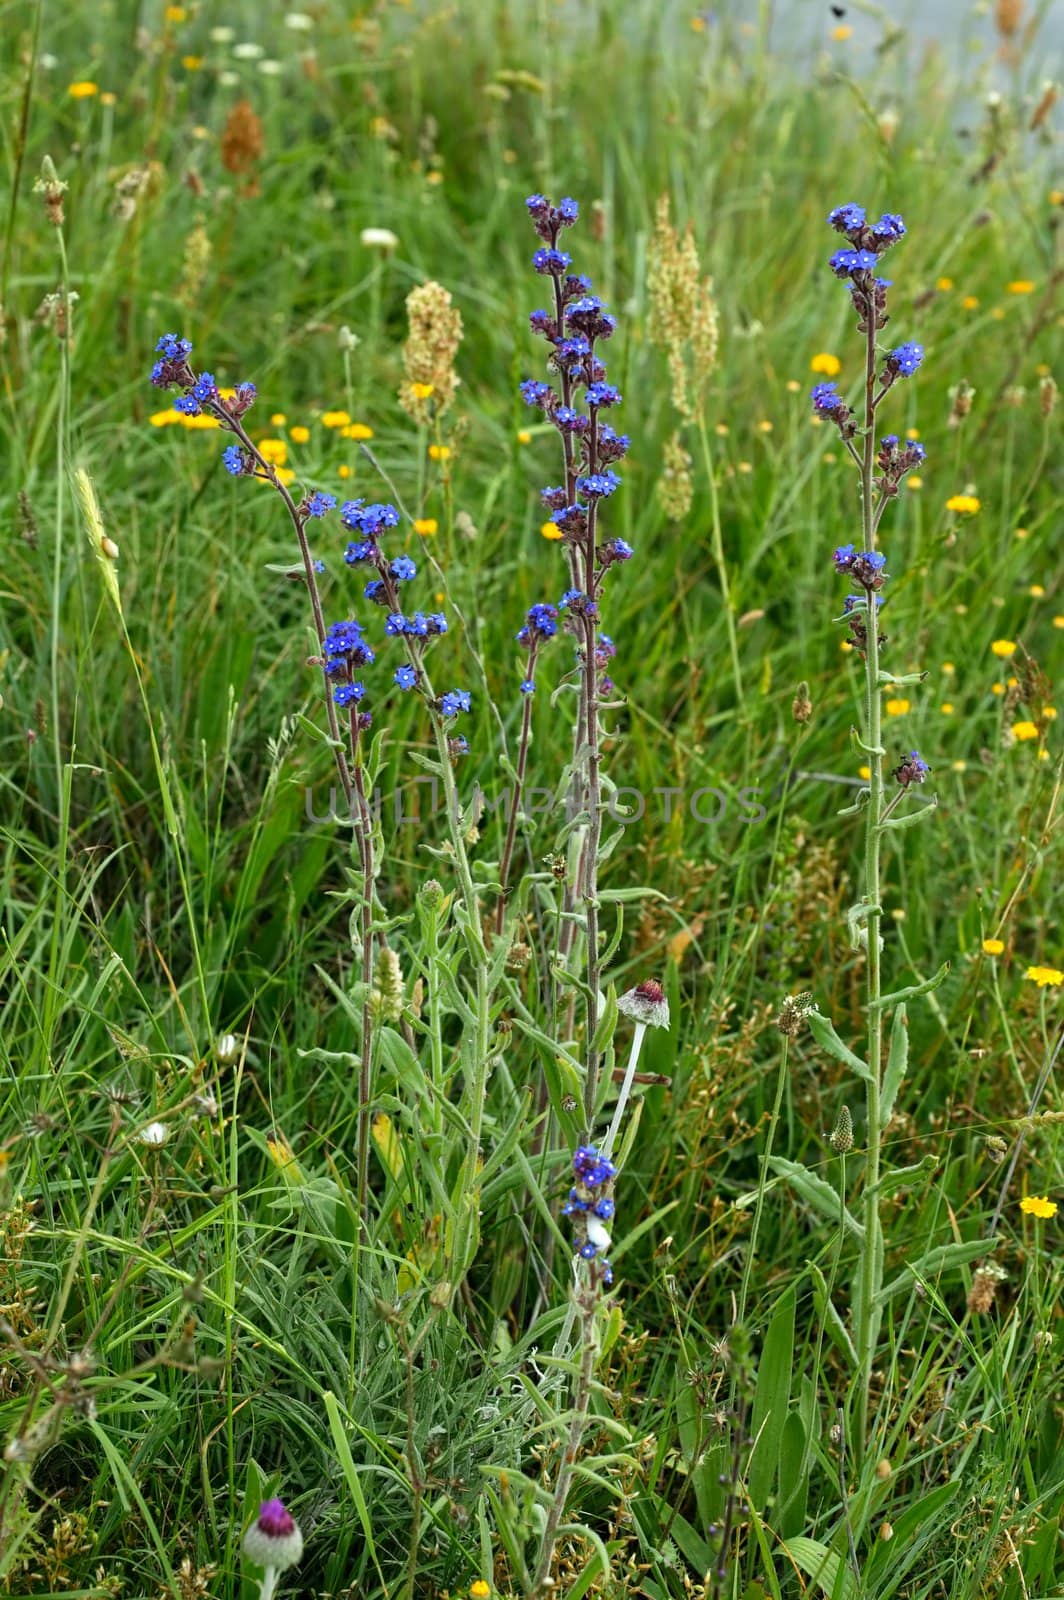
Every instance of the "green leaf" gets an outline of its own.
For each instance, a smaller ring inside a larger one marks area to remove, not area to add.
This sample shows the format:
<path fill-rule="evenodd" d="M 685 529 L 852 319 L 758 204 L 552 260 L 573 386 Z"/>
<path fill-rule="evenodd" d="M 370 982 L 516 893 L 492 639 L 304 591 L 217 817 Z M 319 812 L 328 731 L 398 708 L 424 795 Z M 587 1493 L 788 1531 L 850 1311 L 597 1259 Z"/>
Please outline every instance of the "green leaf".
<path fill-rule="evenodd" d="M 824 1217 L 835 1223 L 842 1221 L 849 1232 L 859 1241 L 863 1241 L 865 1232 L 864 1228 L 845 1207 L 835 1189 L 825 1180 L 803 1165 L 781 1157 L 771 1157 L 769 1163 L 770 1167 L 789 1183 L 806 1203 Z"/>
<path fill-rule="evenodd" d="M 798 1536 L 783 1543 L 782 1549 L 800 1571 L 816 1583 L 827 1600 L 858 1600 L 858 1592 L 851 1573 L 843 1564 L 839 1555 L 820 1542 L 803 1536 Z"/>
<path fill-rule="evenodd" d="M 890 1119 L 898 1092 L 906 1075 L 908 1060 L 908 1033 L 906 1007 L 900 1003 L 893 1014 L 888 1057 L 881 1090 L 881 1125 L 885 1128 Z"/>
<path fill-rule="evenodd" d="M 938 988 L 944 981 L 951 969 L 951 963 L 946 961 L 931 978 L 919 984 L 893 992 L 869 1003 L 869 1009 L 882 1009 L 914 997 L 929 993 Z"/>
<path fill-rule="evenodd" d="M 837 1033 L 830 1019 L 816 1010 L 806 1013 L 806 1020 L 811 1033 L 818 1044 L 831 1055 L 848 1066 L 855 1075 L 865 1081 L 870 1081 L 871 1075 L 867 1066 L 853 1051 L 848 1048 Z"/>
<path fill-rule="evenodd" d="M 981 1239 L 959 1243 L 953 1243 L 931 1249 L 915 1262 L 908 1264 L 900 1275 L 883 1286 L 876 1298 L 880 1304 L 912 1289 L 914 1282 L 929 1280 L 990 1253 L 993 1247 L 994 1239 Z"/>
<path fill-rule="evenodd" d="M 880 669 L 877 681 L 881 684 L 892 687 L 896 686 L 900 687 L 921 684 L 927 680 L 930 674 L 926 671 L 900 675 L 893 674 Z"/>
<path fill-rule="evenodd" d="M 781 1445 L 790 1403 L 790 1380 L 793 1362 L 795 1299 L 792 1291 L 783 1296 L 768 1327 L 758 1363 L 752 1418 L 753 1445 L 748 1470 L 748 1493 L 754 1509 L 764 1511 L 779 1474 Z"/>
<path fill-rule="evenodd" d="M 882 1197 L 913 1186 L 928 1175 L 937 1166 L 937 1158 L 932 1155 L 927 1155 L 920 1162 L 909 1166 L 884 1170 L 873 1192 Z"/>
<path fill-rule="evenodd" d="M 831 1300 L 827 1283 L 821 1268 L 811 1261 L 809 1265 L 813 1288 L 814 1306 L 818 1317 L 835 1347 L 849 1362 L 854 1372 L 859 1367 L 859 1359 L 848 1330 L 840 1314 Z"/>
<path fill-rule="evenodd" d="M 932 796 L 930 800 L 916 810 L 898 815 L 893 815 L 889 817 L 879 825 L 879 833 L 891 830 L 903 831 L 911 828 L 922 822 L 937 810 L 938 803 L 937 796 Z"/>

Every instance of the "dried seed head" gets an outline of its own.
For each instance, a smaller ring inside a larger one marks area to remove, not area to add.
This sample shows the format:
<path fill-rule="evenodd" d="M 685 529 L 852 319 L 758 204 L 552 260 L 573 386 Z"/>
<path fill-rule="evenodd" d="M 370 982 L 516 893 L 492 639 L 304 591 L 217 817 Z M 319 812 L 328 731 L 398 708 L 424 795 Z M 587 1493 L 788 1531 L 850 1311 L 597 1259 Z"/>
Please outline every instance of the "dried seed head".
<path fill-rule="evenodd" d="M 975 1271 L 967 1300 L 968 1311 L 975 1315 L 985 1315 L 992 1309 L 1000 1286 L 1007 1278 L 1007 1274 L 1003 1268 L 994 1261 L 981 1264 Z"/>
<path fill-rule="evenodd" d="M 42 196 L 47 220 L 58 228 L 64 222 L 63 197 L 68 188 L 67 183 L 59 179 L 55 166 L 50 157 L 44 156 L 41 167 L 41 174 L 34 183 L 33 192 Z"/>
<path fill-rule="evenodd" d="M 1044 374 L 1040 380 L 1039 389 L 1039 395 L 1040 411 L 1043 418 L 1051 416 L 1057 405 L 1059 390 L 1054 378 L 1051 374 Z"/>
<path fill-rule="evenodd" d="M 658 201 L 656 227 L 650 250 L 651 267 L 648 279 L 652 340 L 666 350 L 674 406 L 681 416 L 690 421 L 698 412 L 703 390 L 715 366 L 719 333 L 718 313 L 710 279 L 701 280 L 699 257 L 690 223 L 681 236 L 671 222 L 669 196 L 663 195 Z"/>
<path fill-rule="evenodd" d="M 804 991 L 786 998 L 777 1019 L 776 1025 L 779 1031 L 787 1037 L 797 1037 L 800 1032 L 805 1018 L 814 1007 L 814 998 L 811 992 Z"/>
<path fill-rule="evenodd" d="M 795 721 L 801 725 L 805 724 L 810 720 L 813 710 L 808 683 L 804 680 L 799 683 L 792 705 L 792 715 Z"/>
<path fill-rule="evenodd" d="M 669 521 L 677 522 L 684 520 L 690 511 L 693 500 L 694 487 L 691 473 L 692 459 L 682 442 L 681 434 L 677 430 L 663 448 L 663 470 L 656 489 L 659 502 Z"/>
<path fill-rule="evenodd" d="M 892 1474 L 892 1467 L 890 1461 L 883 1457 L 877 1464 L 875 1470 L 876 1477 L 881 1481 L 888 1481 Z"/>
<path fill-rule="evenodd" d="M 374 996 L 379 1009 L 378 1015 L 388 1022 L 398 1022 L 402 1017 L 405 1003 L 404 980 L 399 957 L 395 951 L 386 946 L 378 952 L 375 968 L 376 988 Z"/>
<path fill-rule="evenodd" d="M 842 1105 L 839 1110 L 834 1128 L 829 1139 L 832 1148 L 837 1154 L 844 1155 L 853 1147 L 853 1131 L 851 1115 L 848 1106 Z"/>
<path fill-rule="evenodd" d="M 410 332 L 404 348 L 405 380 L 399 389 L 399 402 L 405 412 L 420 426 L 448 410 L 460 381 L 454 369 L 454 362 L 463 334 L 462 317 L 452 303 L 451 293 L 432 280 L 412 290 L 406 301 Z"/>
<path fill-rule="evenodd" d="M 969 415 L 976 391 L 966 380 L 962 380 L 957 384 L 952 386 L 949 391 L 949 396 L 951 403 L 951 408 L 948 419 L 948 425 L 953 428 L 958 427 L 965 417 Z"/>
<path fill-rule="evenodd" d="M 1008 1142 L 997 1135 L 988 1135 L 984 1141 L 984 1150 L 987 1157 L 994 1165 L 1000 1165 L 1008 1151 Z"/>
<path fill-rule="evenodd" d="M 996 0 L 994 19 L 998 31 L 1004 39 L 1011 39 L 1019 29 L 1022 19 L 1024 6 L 1022 0 Z"/>
<path fill-rule="evenodd" d="M 239 176 L 248 174 L 264 152 L 263 125 L 248 100 L 242 99 L 235 103 L 230 111 L 221 136 L 220 149 L 222 163 L 227 171 Z"/>

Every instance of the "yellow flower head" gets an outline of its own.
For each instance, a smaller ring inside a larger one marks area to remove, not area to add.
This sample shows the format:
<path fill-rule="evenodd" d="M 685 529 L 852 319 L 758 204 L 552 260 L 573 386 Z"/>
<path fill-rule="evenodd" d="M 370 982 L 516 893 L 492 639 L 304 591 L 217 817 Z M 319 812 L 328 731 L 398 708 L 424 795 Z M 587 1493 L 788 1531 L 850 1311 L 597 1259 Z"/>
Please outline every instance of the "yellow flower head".
<path fill-rule="evenodd" d="M 942 702 L 940 709 L 942 714 L 947 715 L 952 715 L 955 710 L 955 705 L 951 702 Z"/>
<path fill-rule="evenodd" d="M 68 87 L 68 94 L 71 98 L 78 99 L 91 98 L 99 93 L 98 85 L 94 81 L 85 80 L 71 83 Z"/>
<path fill-rule="evenodd" d="M 338 469 L 338 476 L 342 479 L 348 479 L 351 475 L 351 469 L 349 465 L 345 464 L 341 464 Z"/>
<path fill-rule="evenodd" d="M 870 781 L 871 777 L 871 768 L 867 765 L 861 765 L 858 770 L 858 776 L 865 781 Z"/>
<path fill-rule="evenodd" d="M 1036 285 L 1032 280 L 1016 280 L 1011 282 L 1007 286 L 1007 293 L 1015 295 L 1025 295 L 1034 292 Z"/>
<path fill-rule="evenodd" d="M 905 480 L 907 489 L 911 491 L 919 491 L 923 486 L 924 479 L 919 474 L 908 474 Z"/>
<path fill-rule="evenodd" d="M 411 384 L 412 393 L 417 400 L 425 400 L 431 397 L 435 389 L 435 384 L 426 382 L 415 382 Z"/>
<path fill-rule="evenodd" d="M 954 287 L 954 281 L 946 275 L 937 279 L 936 284 L 936 288 L 941 292 L 950 292 Z"/>
<path fill-rule="evenodd" d="M 180 23 L 186 21 L 187 13 L 185 6 L 171 4 L 166 6 L 164 14 L 166 20 L 173 23 Z"/>
<path fill-rule="evenodd" d="M 290 436 L 293 442 L 301 444 L 306 443 L 310 437 L 310 430 L 306 427 L 302 425 L 294 425 L 290 430 Z"/>
<path fill-rule="evenodd" d="M 524 445 L 531 443 L 533 435 L 530 430 L 519 430 L 516 437 L 519 444 Z"/>
<path fill-rule="evenodd" d="M 885 709 L 888 715 L 893 716 L 898 716 L 906 714 L 911 708 L 911 702 L 906 698 L 894 698 L 886 700 Z"/>
<path fill-rule="evenodd" d="M 372 428 L 362 423 L 351 423 L 340 428 L 341 437 L 357 441 L 368 441 L 374 437 L 374 432 Z"/>
<path fill-rule="evenodd" d="M 181 58 L 181 64 L 184 69 L 188 71 L 197 71 L 201 69 L 203 65 L 203 58 L 195 55 L 186 55 Z"/>
<path fill-rule="evenodd" d="M 277 466 L 275 469 L 277 478 L 279 482 L 286 486 L 291 484 L 294 480 L 296 475 L 294 469 L 284 466 Z"/>
<path fill-rule="evenodd" d="M 976 514 L 981 508 L 981 502 L 976 496 L 965 494 L 957 494 L 950 497 L 946 503 L 946 508 L 954 512 L 968 514 Z"/>
<path fill-rule="evenodd" d="M 1017 646 L 1015 641 L 1004 639 L 999 639 L 992 642 L 991 650 L 994 655 L 1001 658 L 1007 658 L 1011 656 L 1015 653 Z"/>
<path fill-rule="evenodd" d="M 840 24 L 833 28 L 831 36 L 833 40 L 840 42 L 844 42 L 850 39 L 853 34 L 853 28 L 846 24 Z"/>
<path fill-rule="evenodd" d="M 983 952 L 989 955 L 998 955 L 1002 954 L 1005 948 L 1004 942 L 997 938 L 985 938 L 982 942 L 982 948 Z"/>
<path fill-rule="evenodd" d="M 490 1585 L 486 1581 L 478 1579 L 473 1582 L 469 1590 L 469 1594 L 472 1600 L 487 1600 L 491 1593 Z"/>
<path fill-rule="evenodd" d="M 543 523 L 540 530 L 542 536 L 547 539 L 553 541 L 559 540 L 563 537 L 562 531 L 552 519 Z"/>
<path fill-rule="evenodd" d="M 1057 1203 L 1049 1200 L 1047 1196 L 1027 1196 L 1020 1201 L 1020 1208 L 1023 1213 L 1043 1219 L 1051 1219 L 1056 1215 L 1058 1208 Z"/>
<path fill-rule="evenodd" d="M 350 415 L 346 411 L 336 410 L 323 413 L 320 420 L 324 427 L 332 429 L 343 428 L 351 423 Z"/>
<path fill-rule="evenodd" d="M 449 460 L 452 454 L 451 447 L 444 445 L 431 444 L 428 449 L 429 458 L 434 461 L 441 462 L 445 462 Z"/>
<path fill-rule="evenodd" d="M 815 373 L 824 375 L 830 378 L 837 376 L 841 369 L 841 361 L 835 354 L 823 352 L 814 355 L 810 363 L 810 370 Z"/>
<path fill-rule="evenodd" d="M 430 536 L 435 535 L 438 531 L 438 521 L 434 518 L 422 518 L 414 520 L 414 531 L 423 536 Z"/>
<path fill-rule="evenodd" d="M 970 311 L 977 309 L 979 305 L 979 301 L 977 297 L 970 295 L 963 297 L 961 304 L 963 309 Z"/>
<path fill-rule="evenodd" d="M 1011 731 L 1014 739 L 1023 742 L 1038 738 L 1038 728 L 1034 722 L 1027 720 L 1023 720 L 1013 723 Z"/>
<path fill-rule="evenodd" d="M 159 428 L 168 426 L 178 423 L 180 414 L 171 408 L 151 414 L 148 420 L 151 426 Z"/>
<path fill-rule="evenodd" d="M 1057 969 L 1041 966 L 1033 966 L 1028 968 L 1025 974 L 1026 979 L 1036 983 L 1040 988 L 1050 986 L 1056 987 L 1064 983 L 1064 972 Z"/>
<path fill-rule="evenodd" d="M 286 415 L 280 412 L 276 412 L 270 416 L 270 422 L 273 427 L 283 427 L 286 423 Z"/>
<path fill-rule="evenodd" d="M 180 414 L 179 419 L 180 424 L 189 431 L 200 431 L 216 429 L 220 427 L 219 421 L 214 417 L 206 413 L 201 413 L 196 415 Z"/>
<path fill-rule="evenodd" d="M 258 448 L 264 460 L 277 466 L 283 466 L 287 460 L 287 442 L 279 438 L 266 438 L 259 442 Z"/>

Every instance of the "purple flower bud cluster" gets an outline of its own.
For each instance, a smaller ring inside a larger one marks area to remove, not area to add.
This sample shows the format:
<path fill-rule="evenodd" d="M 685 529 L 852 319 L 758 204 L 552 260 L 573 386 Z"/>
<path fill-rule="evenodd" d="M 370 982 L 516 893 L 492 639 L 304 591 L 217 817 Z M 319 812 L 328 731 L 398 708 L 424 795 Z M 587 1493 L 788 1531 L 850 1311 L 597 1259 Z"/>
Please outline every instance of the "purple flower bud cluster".
<path fill-rule="evenodd" d="M 894 778 L 903 789 L 915 784 L 921 784 L 925 782 L 931 771 L 930 767 L 920 756 L 918 752 L 914 750 L 909 753 L 893 771 Z"/>
<path fill-rule="evenodd" d="M 875 480 L 876 488 L 886 497 L 896 496 L 901 480 L 905 474 L 922 465 L 926 458 L 926 451 L 923 445 L 915 441 L 900 442 L 897 435 L 887 435 L 880 440 L 880 447 L 875 460 L 880 474 Z"/>
<path fill-rule="evenodd" d="M 600 590 L 608 569 L 633 557 L 633 547 L 621 539 L 600 540 L 597 523 L 603 506 L 621 487 L 621 477 L 612 468 L 626 456 L 631 441 L 607 422 L 603 414 L 621 404 L 622 396 L 608 378 L 600 347 L 613 335 L 618 324 L 585 275 L 572 272 L 570 253 L 559 248 L 560 233 L 578 220 L 578 206 L 567 198 L 554 205 L 541 193 L 530 196 L 525 204 L 541 244 L 532 259 L 535 270 L 552 281 L 553 305 L 530 314 L 530 330 L 549 344 L 548 368 L 555 382 L 529 378 L 519 385 L 524 403 L 542 412 L 560 435 L 566 481 L 542 489 L 540 499 L 560 532 L 569 563 L 571 585 L 553 610 L 566 612 L 565 626 L 582 644 L 577 657 L 587 663 L 598 623 Z M 525 646 L 537 642 L 527 623 L 516 637 Z M 520 687 L 528 694 L 533 676 L 530 666 Z"/>
<path fill-rule="evenodd" d="M 835 422 L 843 439 L 853 439 L 857 430 L 857 419 L 853 411 L 837 392 L 837 384 L 833 381 L 826 381 L 815 384 L 811 391 L 811 398 L 814 414 L 823 419 Z"/>
<path fill-rule="evenodd" d="M 886 212 L 874 223 L 868 223 L 865 208 L 855 203 L 846 203 L 835 208 L 827 215 L 830 226 L 847 239 L 848 248 L 840 248 L 830 257 L 829 264 L 836 277 L 848 284 L 858 318 L 858 328 L 865 332 L 870 325 L 878 331 L 887 323 L 886 293 L 891 281 L 875 275 L 875 270 L 883 253 L 906 235 L 906 228 L 900 215 Z"/>
<path fill-rule="evenodd" d="M 561 1215 L 574 1217 L 574 1241 L 579 1258 L 589 1262 L 599 1261 L 602 1271 L 602 1283 L 612 1283 L 612 1270 L 604 1252 L 609 1248 L 610 1238 L 605 1225 L 613 1218 L 615 1211 L 612 1188 L 617 1168 L 592 1145 L 580 1145 L 573 1156 L 574 1183 Z"/>

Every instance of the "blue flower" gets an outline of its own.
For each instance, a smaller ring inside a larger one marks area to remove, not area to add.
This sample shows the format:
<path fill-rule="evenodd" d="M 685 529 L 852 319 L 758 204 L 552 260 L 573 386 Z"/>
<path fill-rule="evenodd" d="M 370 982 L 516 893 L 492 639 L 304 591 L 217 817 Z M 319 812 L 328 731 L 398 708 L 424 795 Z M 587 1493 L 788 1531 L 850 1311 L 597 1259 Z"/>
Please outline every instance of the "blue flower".
<path fill-rule="evenodd" d="M 430 613 L 427 618 L 428 628 L 429 635 L 440 635 L 445 634 L 448 630 L 448 626 L 447 619 L 441 611 L 440 613 Z"/>
<path fill-rule="evenodd" d="M 604 566 L 617 562 L 622 562 L 632 559 L 635 552 L 630 543 L 619 537 L 606 542 L 601 548 L 599 552 L 600 559 Z"/>
<path fill-rule="evenodd" d="M 615 1213 L 615 1203 L 610 1197 L 603 1197 L 596 1202 L 593 1209 L 596 1216 L 605 1221 L 611 1219 Z"/>
<path fill-rule="evenodd" d="M 323 574 L 327 571 L 325 561 L 319 558 L 313 562 L 315 572 L 319 574 Z"/>
<path fill-rule="evenodd" d="M 338 684 L 333 690 L 333 700 L 339 706 L 346 706 L 355 704 L 363 698 L 365 691 L 362 682 Z"/>
<path fill-rule="evenodd" d="M 185 361 L 190 354 L 193 347 L 191 342 L 174 334 L 163 334 L 157 344 L 156 352 L 162 355 L 166 361 L 178 363 Z"/>
<path fill-rule="evenodd" d="M 572 374 L 591 354 L 591 345 L 583 334 L 556 341 L 553 361 L 559 369 Z"/>
<path fill-rule="evenodd" d="M 553 336 L 556 331 L 556 325 L 546 310 L 538 309 L 530 313 L 529 322 L 532 332 L 549 338 Z"/>
<path fill-rule="evenodd" d="M 417 681 L 417 674 L 412 666 L 402 665 L 395 669 L 394 680 L 400 689 L 406 691 L 412 689 Z"/>
<path fill-rule="evenodd" d="M 576 223 L 579 215 L 579 209 L 578 202 L 570 197 L 563 197 L 559 203 L 557 209 L 558 215 L 562 225 L 568 226 Z"/>
<path fill-rule="evenodd" d="M 876 266 L 876 256 L 874 252 L 866 250 L 843 249 L 836 252 L 829 260 L 829 264 L 838 278 L 843 279 L 853 276 L 857 273 L 870 271 Z"/>
<path fill-rule="evenodd" d="M 306 508 L 308 516 L 315 518 L 323 517 L 336 506 L 335 497 L 327 493 L 315 491 L 306 502 Z"/>
<path fill-rule="evenodd" d="M 558 276 L 564 273 L 571 264 L 572 257 L 566 252 L 551 248 L 541 248 L 533 254 L 532 263 L 534 268 L 539 274 Z"/>
<path fill-rule="evenodd" d="M 362 637 L 363 630 L 360 624 L 352 619 L 332 624 L 327 631 L 322 645 L 328 671 L 335 673 L 353 664 L 371 664 L 375 658 L 375 653 Z"/>
<path fill-rule="evenodd" d="M 341 507 L 340 520 L 345 526 L 353 530 L 358 530 L 360 526 L 360 516 L 365 503 L 363 498 L 353 501 L 345 501 Z"/>
<path fill-rule="evenodd" d="M 374 544 L 369 540 L 348 543 L 345 552 L 345 560 L 348 564 L 352 565 L 372 560 L 376 552 Z"/>
<path fill-rule="evenodd" d="M 469 749 L 468 741 L 464 735 L 451 735 L 448 739 L 448 749 L 452 760 L 456 759 L 467 754 Z"/>
<path fill-rule="evenodd" d="M 811 391 L 811 399 L 814 412 L 823 416 L 833 416 L 845 403 L 837 393 L 837 385 L 835 381 L 824 381 L 814 385 Z"/>
<path fill-rule="evenodd" d="M 520 685 L 520 693 L 527 695 L 534 693 L 535 687 L 534 679 L 524 679 Z"/>
<path fill-rule="evenodd" d="M 217 397 L 217 388 L 213 376 L 207 372 L 203 372 L 197 379 L 191 391 L 192 395 L 203 405 Z"/>
<path fill-rule="evenodd" d="M 410 557 L 402 555 L 393 559 L 389 567 L 390 574 L 398 582 L 409 581 L 415 577 L 417 569 L 415 564 Z"/>
<path fill-rule="evenodd" d="M 448 717 L 456 715 L 461 711 L 468 712 L 471 708 L 471 696 L 468 691 L 457 689 L 447 692 L 440 696 L 438 702 L 438 709 L 442 715 Z"/>
<path fill-rule="evenodd" d="M 541 194 L 537 193 L 528 197 L 525 202 L 527 209 L 532 216 L 537 216 L 546 212 L 550 209 L 548 200 Z"/>
<path fill-rule="evenodd" d="M 562 433 L 581 433 L 586 432 L 589 426 L 589 420 L 584 414 L 569 407 L 559 406 L 554 411 L 552 420 Z"/>
<path fill-rule="evenodd" d="M 183 414 L 191 416 L 199 416 L 201 407 L 192 393 L 181 396 L 173 402 L 173 409 Z"/>
<path fill-rule="evenodd" d="M 364 597 L 372 603 L 381 605 L 385 605 L 389 603 L 385 584 L 381 578 L 368 580 L 363 591 Z"/>
<path fill-rule="evenodd" d="M 614 406 L 621 402 L 622 397 L 617 389 L 607 382 L 593 382 L 587 389 L 586 397 L 589 405 L 596 408 L 602 408 Z"/>
<path fill-rule="evenodd" d="M 829 214 L 827 219 L 830 225 L 838 231 L 845 233 L 856 232 L 864 225 L 866 213 L 863 207 L 855 203 L 847 203 L 834 208 Z"/>
<path fill-rule="evenodd" d="M 924 347 L 919 343 L 907 342 L 892 350 L 887 359 L 887 372 L 906 377 L 913 375 L 921 365 L 924 357 Z"/>
<path fill-rule="evenodd" d="M 341 507 L 340 517 L 345 526 L 354 531 L 360 532 L 367 539 L 372 540 L 384 529 L 398 526 L 400 519 L 398 511 L 390 504 L 374 503 L 367 505 L 360 499 L 346 502 Z"/>
<path fill-rule="evenodd" d="M 394 612 L 389 614 L 385 621 L 385 633 L 391 636 L 403 635 L 409 631 L 409 623 L 403 614 Z"/>
<path fill-rule="evenodd" d="M 619 460 L 627 453 L 630 446 L 630 440 L 628 436 L 623 434 L 618 435 L 610 425 L 601 422 L 598 432 L 598 440 L 599 460 L 605 463 Z"/>
<path fill-rule="evenodd" d="M 884 249 L 906 235 L 906 230 L 902 217 L 898 214 L 885 213 L 871 228 L 872 236 Z"/>
<path fill-rule="evenodd" d="M 898 783 L 904 788 L 914 783 L 923 783 L 930 774 L 931 770 L 928 764 L 922 759 L 917 751 L 913 750 L 893 771 L 893 775 Z"/>
<path fill-rule="evenodd" d="M 224 449 L 222 459 L 226 471 L 235 476 L 244 475 L 252 470 L 252 464 L 242 448 L 236 445 L 229 445 Z"/>
<path fill-rule="evenodd" d="M 557 608 L 549 603 L 536 603 L 527 611 L 525 624 L 516 635 L 517 642 L 527 646 L 554 636 L 557 632 Z"/>
<path fill-rule="evenodd" d="M 578 503 L 563 507 L 555 513 L 554 520 L 559 529 L 566 533 L 577 535 L 586 530 L 587 520 L 586 508 Z"/>
<path fill-rule="evenodd" d="M 587 1189 L 598 1188 L 615 1177 L 617 1169 L 609 1159 L 600 1155 L 596 1147 L 592 1145 L 580 1145 L 573 1156 L 573 1168 L 579 1182 Z"/>
<path fill-rule="evenodd" d="M 229 403 L 229 410 L 236 409 L 241 415 L 252 407 L 257 397 L 256 384 L 249 382 L 242 382 L 237 387 L 234 395 Z"/>
<path fill-rule="evenodd" d="M 601 299 L 594 295 L 585 295 L 578 298 L 568 305 L 564 313 L 566 323 L 591 339 L 610 337 L 616 326 L 616 318 L 606 311 Z"/>
<path fill-rule="evenodd" d="M 577 490 L 588 499 L 594 500 L 608 497 L 618 489 L 621 481 L 617 475 L 611 471 L 592 474 L 577 479 Z"/>
<path fill-rule="evenodd" d="M 554 397 L 554 392 L 549 384 L 536 380 L 529 379 L 522 382 L 519 387 L 522 398 L 528 405 L 544 409 Z"/>
<path fill-rule="evenodd" d="M 561 596 L 559 602 L 559 608 L 563 609 L 567 607 L 570 607 L 584 599 L 583 591 L 575 588 L 572 588 L 565 591 Z"/>
<path fill-rule="evenodd" d="M 552 512 L 560 510 L 566 505 L 568 498 L 567 489 L 563 486 L 554 487 L 548 486 L 541 491 L 541 500 L 545 508 Z"/>
<path fill-rule="evenodd" d="M 867 595 L 846 595 L 843 609 L 845 614 L 852 613 L 857 606 L 867 606 Z M 884 597 L 881 593 L 874 596 L 877 608 L 884 603 Z"/>

